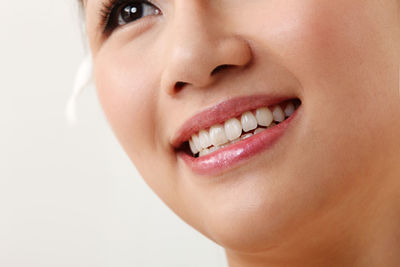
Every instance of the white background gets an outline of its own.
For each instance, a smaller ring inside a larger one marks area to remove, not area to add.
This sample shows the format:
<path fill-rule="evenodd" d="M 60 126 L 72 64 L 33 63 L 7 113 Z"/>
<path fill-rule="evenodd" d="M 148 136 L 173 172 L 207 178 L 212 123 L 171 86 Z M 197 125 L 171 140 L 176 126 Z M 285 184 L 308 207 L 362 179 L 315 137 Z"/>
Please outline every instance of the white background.
<path fill-rule="evenodd" d="M 70 93 L 75 71 L 84 55 L 75 0 L 0 0 L 0 221 L 0 267 L 11 267 L 107 266 L 152 267 L 226 267 L 223 250 L 185 224 L 159 200 L 141 179 L 115 139 L 104 118 L 93 87 L 84 92 L 78 102 L 78 124 L 70 129 L 64 117 L 64 107 Z"/>

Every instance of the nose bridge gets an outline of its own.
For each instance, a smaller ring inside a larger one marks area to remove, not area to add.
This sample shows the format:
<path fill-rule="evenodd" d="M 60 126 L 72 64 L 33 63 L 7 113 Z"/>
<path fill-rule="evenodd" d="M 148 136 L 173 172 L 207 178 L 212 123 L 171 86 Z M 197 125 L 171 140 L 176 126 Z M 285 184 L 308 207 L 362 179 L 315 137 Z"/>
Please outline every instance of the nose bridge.
<path fill-rule="evenodd" d="M 202 74 L 207 67 L 207 64 L 210 64 L 209 53 L 217 49 L 217 41 L 213 37 L 213 30 L 217 30 L 209 26 L 207 21 L 203 17 L 202 11 L 196 6 L 191 6 L 187 5 L 179 10 L 186 10 L 186 12 L 177 12 L 173 24 L 173 31 L 170 37 L 173 38 L 169 62 L 170 74 L 180 80 L 179 82 L 202 84 L 203 79 L 206 78 Z M 190 72 L 187 68 L 191 65 Z M 195 2 L 186 0 L 186 2 Z"/>
<path fill-rule="evenodd" d="M 249 48 L 244 41 L 219 28 L 217 18 L 213 16 L 213 10 L 207 10 L 205 6 L 201 6 L 197 3 L 201 1 L 182 0 L 177 2 L 176 10 L 172 22 L 170 22 L 168 34 L 168 47 L 167 63 L 161 79 L 162 87 L 170 94 L 174 92 L 178 84 L 190 84 L 196 87 L 204 87 L 211 83 L 213 79 L 213 71 L 222 66 L 229 65 L 239 65 L 244 64 L 248 61 L 249 53 Z"/>
<path fill-rule="evenodd" d="M 173 31 L 172 35 L 174 38 L 173 49 L 177 56 L 180 56 L 180 53 L 193 56 L 198 56 L 199 50 L 204 46 L 211 45 L 213 32 L 217 29 L 210 26 L 213 20 L 206 20 L 207 12 L 202 10 L 203 8 L 194 4 L 196 1 L 185 0 L 184 3 L 177 7 L 177 11 L 173 22 Z M 209 13 L 207 17 L 211 17 Z"/>

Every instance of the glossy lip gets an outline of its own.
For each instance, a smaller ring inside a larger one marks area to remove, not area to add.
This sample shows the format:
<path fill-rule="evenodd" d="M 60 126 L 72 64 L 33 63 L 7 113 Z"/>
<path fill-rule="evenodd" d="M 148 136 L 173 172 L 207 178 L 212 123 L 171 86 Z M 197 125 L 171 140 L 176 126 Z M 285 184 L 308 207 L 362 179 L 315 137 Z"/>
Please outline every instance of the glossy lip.
<path fill-rule="evenodd" d="M 301 104 L 294 113 L 284 121 L 253 136 L 218 150 L 202 157 L 196 158 L 182 151 L 178 152 L 178 157 L 183 160 L 190 169 L 195 173 L 201 175 L 216 175 L 228 169 L 232 168 L 241 162 L 264 151 L 269 148 L 281 138 L 290 124 L 297 116 L 301 108 Z"/>
<path fill-rule="evenodd" d="M 231 118 L 236 117 L 247 111 L 256 109 L 262 107 L 268 107 L 296 97 L 297 96 L 286 96 L 268 95 L 262 94 L 264 95 L 256 95 L 234 98 L 224 101 L 201 112 L 188 119 L 177 132 L 172 139 L 171 143 L 174 148 L 177 148 L 190 139 L 192 135 L 203 129 L 206 129 L 216 124 L 222 123 Z"/>

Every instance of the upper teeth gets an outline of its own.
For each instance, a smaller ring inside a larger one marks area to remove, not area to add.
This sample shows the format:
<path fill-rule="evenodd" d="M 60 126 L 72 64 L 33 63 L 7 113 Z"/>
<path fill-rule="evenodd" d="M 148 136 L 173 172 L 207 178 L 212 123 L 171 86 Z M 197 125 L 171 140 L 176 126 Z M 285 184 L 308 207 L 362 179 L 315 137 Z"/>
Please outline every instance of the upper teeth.
<path fill-rule="evenodd" d="M 255 135 L 266 128 L 256 128 L 260 126 L 266 127 L 275 125 L 274 121 L 281 122 L 294 113 L 295 109 L 295 105 L 291 102 L 288 102 L 283 110 L 280 105 L 276 105 L 270 108 L 266 107 L 257 108 L 254 112 L 250 111 L 245 112 L 238 118 L 233 118 L 229 119 L 222 124 L 218 124 L 214 125 L 207 130 L 203 129 L 197 134 L 192 135 L 189 141 L 190 148 L 193 154 L 196 154 L 200 152 L 200 156 L 208 154 L 218 149 L 223 145 L 229 142 L 234 143 L 242 139 L 250 137 L 253 134 L 249 133 L 242 137 L 242 131 L 247 132 L 254 130 Z"/>
<path fill-rule="evenodd" d="M 236 118 L 232 118 L 232 119 L 227 120 L 224 124 L 225 133 L 228 139 L 229 140 L 231 141 L 236 139 L 240 137 L 242 133 L 242 126 L 241 122 L 237 119 Z"/>

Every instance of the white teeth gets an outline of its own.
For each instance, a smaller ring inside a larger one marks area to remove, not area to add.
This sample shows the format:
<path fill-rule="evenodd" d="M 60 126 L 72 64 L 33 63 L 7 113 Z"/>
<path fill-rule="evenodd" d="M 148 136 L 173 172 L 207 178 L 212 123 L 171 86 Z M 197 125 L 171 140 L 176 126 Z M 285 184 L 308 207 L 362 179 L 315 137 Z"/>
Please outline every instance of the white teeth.
<path fill-rule="evenodd" d="M 215 146 L 211 147 L 207 150 L 209 150 L 209 153 L 211 153 L 219 149 L 221 147 L 213 147 Z"/>
<path fill-rule="evenodd" d="M 292 115 L 294 113 L 295 109 L 295 108 L 292 102 L 289 102 L 286 106 L 284 111 L 286 116 L 288 117 Z"/>
<path fill-rule="evenodd" d="M 248 111 L 248 112 L 243 113 L 241 117 L 241 123 L 244 131 L 247 132 L 251 130 L 253 130 L 257 128 L 257 121 L 255 117 L 252 112 Z"/>
<path fill-rule="evenodd" d="M 207 148 L 212 145 L 210 136 L 208 132 L 209 131 L 203 130 L 199 132 L 199 143 L 200 145 L 203 149 Z"/>
<path fill-rule="evenodd" d="M 199 137 L 195 134 L 193 135 L 192 136 L 192 140 L 194 148 L 198 151 L 202 150 L 201 149 L 201 147 Z"/>
<path fill-rule="evenodd" d="M 299 105 L 297 102 L 288 102 L 283 110 L 280 105 L 276 105 L 271 108 L 265 107 L 259 108 L 254 111 L 248 111 L 243 113 L 240 118 L 233 118 L 226 121 L 223 125 L 219 124 L 213 126 L 208 130 L 201 130 L 198 134 L 194 134 L 189 141 L 189 145 L 192 152 L 195 155 L 199 153 L 199 156 L 205 156 L 215 151 L 260 133 L 264 131 L 268 128 L 272 127 L 285 120 L 285 118 L 291 116 L 295 111 Z M 248 132 L 254 130 L 253 134 Z M 243 131 L 248 133 L 242 134 Z"/>
<path fill-rule="evenodd" d="M 244 135 L 239 139 L 243 140 L 248 138 L 254 135 L 251 133 L 249 133 Z"/>
<path fill-rule="evenodd" d="M 265 108 L 260 108 L 256 110 L 256 117 L 257 121 L 260 126 L 269 126 L 273 120 L 273 116 L 271 111 L 268 108 L 264 107 Z"/>
<path fill-rule="evenodd" d="M 189 145 L 191 150 L 193 154 L 197 154 L 199 151 L 195 145 L 194 144 L 191 138 L 189 141 Z"/>
<path fill-rule="evenodd" d="M 225 122 L 224 127 L 225 133 L 227 138 L 231 141 L 236 139 L 239 138 L 242 132 L 242 126 L 239 120 L 235 118 L 234 118 Z"/>
<path fill-rule="evenodd" d="M 228 142 L 228 140 L 226 136 L 225 131 L 223 126 L 218 124 L 211 127 L 209 132 L 212 144 L 215 146 L 221 145 L 227 142 Z"/>
<path fill-rule="evenodd" d="M 272 113 L 273 115 L 274 121 L 281 122 L 285 119 L 285 115 L 282 109 L 279 105 L 277 105 L 272 109 Z"/>
<path fill-rule="evenodd" d="M 200 157 L 203 156 L 207 155 L 219 149 L 221 147 L 209 147 L 211 148 L 201 150 L 199 154 Z"/>
<path fill-rule="evenodd" d="M 267 129 L 265 128 L 257 128 L 254 132 L 254 134 L 257 134 L 264 131 L 265 130 Z"/>
<path fill-rule="evenodd" d="M 206 154 L 212 153 L 208 150 L 210 149 L 203 149 L 205 150 L 201 150 L 199 154 L 200 158 L 202 156 L 208 155 Z"/>
<path fill-rule="evenodd" d="M 233 140 L 228 143 L 228 145 L 233 144 L 234 144 L 240 141 L 240 138 L 236 138 L 238 139 Z"/>

